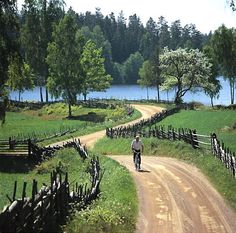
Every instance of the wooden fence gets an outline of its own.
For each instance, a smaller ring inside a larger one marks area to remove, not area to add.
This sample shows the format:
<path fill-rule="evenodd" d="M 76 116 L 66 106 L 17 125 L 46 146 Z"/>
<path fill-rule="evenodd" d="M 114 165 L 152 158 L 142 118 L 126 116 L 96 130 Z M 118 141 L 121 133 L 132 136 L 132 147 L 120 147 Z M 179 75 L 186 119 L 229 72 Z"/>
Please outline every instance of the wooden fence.
<path fill-rule="evenodd" d="M 168 116 L 172 115 L 180 110 L 180 108 L 178 107 L 167 110 L 163 110 L 162 112 L 154 114 L 153 116 L 147 119 L 143 120 L 131 125 L 118 127 L 112 128 L 106 128 L 106 135 L 111 138 L 118 137 L 126 137 L 127 135 L 130 137 L 137 134 L 139 132 L 145 127 L 150 127 L 154 124 L 160 121 Z"/>
<path fill-rule="evenodd" d="M 81 145 L 81 144 L 79 139 L 74 139 L 71 141 L 69 141 L 65 143 L 61 146 L 57 146 L 59 145 L 53 147 L 49 146 L 45 147 L 40 147 L 33 143 L 30 143 L 30 145 L 29 158 L 36 162 L 36 163 L 41 162 L 46 159 L 53 157 L 55 154 L 55 152 L 64 148 L 75 148 L 82 158 L 84 159 L 88 158 L 88 155 L 86 147 Z"/>
<path fill-rule="evenodd" d="M 216 158 L 220 159 L 224 164 L 232 173 L 235 178 L 236 178 L 236 159 L 235 152 L 230 151 L 230 149 L 225 146 L 223 142 L 222 144 L 217 138 L 217 135 L 212 133 L 211 138 L 212 152 Z"/>
<path fill-rule="evenodd" d="M 37 163 L 42 161 L 47 158 L 52 157 L 53 157 L 56 151 L 61 149 L 64 148 L 72 147 L 76 149 L 81 156 L 84 159 L 88 157 L 87 151 L 85 146 L 82 146 L 79 139 L 74 139 L 65 143 L 61 146 L 56 146 L 52 147 L 50 146 L 44 147 L 40 147 L 36 145 L 35 140 L 28 139 L 26 140 L 14 140 L 10 138 L 8 139 L 10 140 L 0 140 L 0 154 L 12 154 L 10 153 L 17 154 L 22 154 L 26 155 Z"/>
<path fill-rule="evenodd" d="M 86 207 L 93 200 L 97 198 L 100 191 L 99 186 L 102 176 L 98 158 L 93 158 L 91 161 L 91 166 L 88 170 L 91 176 L 91 187 L 86 187 L 89 185 L 79 185 L 77 182 L 72 188 L 68 181 L 68 173 L 65 174 L 64 181 L 61 174 L 55 172 L 51 173 L 51 182 L 50 186 L 44 185 L 38 192 L 38 185 L 37 181 L 33 180 L 31 197 L 26 197 L 26 191 L 27 183 L 24 181 L 22 192 L 22 196 L 20 199 L 16 199 L 17 183 L 15 181 L 12 198 L 8 197 L 10 203 L 3 211 L 0 215 L 0 232 L 57 232 L 59 225 L 65 223 L 69 214 L 75 211 Z"/>
<path fill-rule="evenodd" d="M 30 150 L 31 141 L 28 139 L 24 140 L 20 140 L 12 139 L 10 136 L 8 140 L 6 140 L 0 139 L 0 154 L 3 153 L 14 153 L 25 154 L 29 154 Z"/>

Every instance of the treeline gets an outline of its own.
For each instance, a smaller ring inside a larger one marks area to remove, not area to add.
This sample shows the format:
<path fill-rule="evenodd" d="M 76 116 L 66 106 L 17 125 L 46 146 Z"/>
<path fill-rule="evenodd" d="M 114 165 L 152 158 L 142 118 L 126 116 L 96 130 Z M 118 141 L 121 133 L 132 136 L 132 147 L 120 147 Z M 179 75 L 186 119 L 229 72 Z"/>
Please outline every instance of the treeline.
<path fill-rule="evenodd" d="M 201 33 L 194 24 L 188 24 L 182 27 L 180 20 L 177 20 L 169 24 L 164 17 L 160 16 L 157 22 L 152 18 L 150 17 L 145 26 L 136 14 L 130 16 L 126 19 L 122 11 L 121 11 L 117 17 L 114 13 L 104 16 L 99 8 L 98 7 L 93 15 L 91 12 L 76 14 L 78 24 L 83 35 L 93 38 L 96 41 L 103 47 L 104 55 L 106 62 L 105 64 L 106 70 L 113 78 L 113 83 L 120 84 L 137 84 L 138 72 L 144 60 L 150 59 L 153 55 L 157 46 L 161 49 L 168 47 L 174 50 L 180 47 L 185 48 L 201 49 L 209 36 Z"/>

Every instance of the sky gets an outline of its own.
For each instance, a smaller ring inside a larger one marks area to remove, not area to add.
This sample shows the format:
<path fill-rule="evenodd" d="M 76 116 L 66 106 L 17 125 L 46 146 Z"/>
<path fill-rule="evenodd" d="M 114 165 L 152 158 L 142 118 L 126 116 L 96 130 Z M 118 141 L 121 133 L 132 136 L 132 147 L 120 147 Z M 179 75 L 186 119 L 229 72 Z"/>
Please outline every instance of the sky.
<path fill-rule="evenodd" d="M 100 7 L 101 12 L 104 16 L 108 15 L 112 12 L 114 12 L 116 16 L 123 10 L 124 15 L 127 20 L 129 16 L 136 13 L 140 18 L 144 26 L 148 20 L 151 16 L 156 22 L 160 16 L 164 16 L 170 25 L 174 20 L 180 20 L 182 26 L 192 23 L 196 25 L 197 29 L 203 33 L 208 33 L 215 30 L 224 23 L 228 27 L 236 27 L 236 12 L 233 12 L 227 3 L 228 0 L 65 0 L 67 10 L 72 5 L 73 10 L 78 13 L 84 13 L 87 11 L 94 13 L 96 7 Z M 23 0 L 19 0 L 19 2 L 23 2 Z"/>

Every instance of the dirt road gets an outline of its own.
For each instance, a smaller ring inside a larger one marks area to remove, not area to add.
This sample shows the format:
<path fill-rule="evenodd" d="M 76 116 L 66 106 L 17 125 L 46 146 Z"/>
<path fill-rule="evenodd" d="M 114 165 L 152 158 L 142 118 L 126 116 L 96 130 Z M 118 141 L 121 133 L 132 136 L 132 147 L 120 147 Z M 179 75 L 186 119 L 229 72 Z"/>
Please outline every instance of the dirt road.
<path fill-rule="evenodd" d="M 225 203 L 221 197 L 203 175 L 195 167 L 171 158 L 145 156 L 145 154 L 142 159 L 142 168 L 141 172 L 135 172 L 131 156 L 111 156 L 111 157 L 130 170 L 136 182 L 140 206 L 139 211 L 139 216 L 137 226 L 138 233 L 190 233 L 206 233 L 210 232 L 219 233 L 236 233 L 236 215 Z"/>
<path fill-rule="evenodd" d="M 129 169 L 134 177 L 137 186 L 139 201 L 139 216 L 137 226 L 137 233 L 206 233 L 210 232 L 217 233 L 236 233 L 236 215 L 225 203 L 221 197 L 203 175 L 194 167 L 171 158 L 156 157 L 144 156 L 142 162 L 142 172 L 136 172 L 134 169 L 131 156 L 112 156 L 110 157 L 118 161 Z M 79 137 L 83 143 L 90 147 L 100 138 L 105 136 L 105 130 Z M 162 109 L 154 106 L 134 105 L 143 114 L 143 118 L 147 118 Z"/>

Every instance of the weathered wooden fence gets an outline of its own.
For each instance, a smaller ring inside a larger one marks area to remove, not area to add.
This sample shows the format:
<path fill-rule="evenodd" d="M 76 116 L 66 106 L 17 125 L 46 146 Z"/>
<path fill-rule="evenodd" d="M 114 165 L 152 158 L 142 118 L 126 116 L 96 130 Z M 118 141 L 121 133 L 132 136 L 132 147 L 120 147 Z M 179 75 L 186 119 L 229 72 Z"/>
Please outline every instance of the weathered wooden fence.
<path fill-rule="evenodd" d="M 54 156 L 56 151 L 60 150 L 64 148 L 75 148 L 82 158 L 84 159 L 88 158 L 88 155 L 86 147 L 81 145 L 80 140 L 78 139 L 74 139 L 71 141 L 69 141 L 65 143 L 61 146 L 55 146 L 51 147 L 51 146 L 44 147 L 40 147 L 38 146 L 34 143 L 30 143 L 30 145 L 29 158 L 33 160 L 37 163 Z"/>
<path fill-rule="evenodd" d="M 4 153 L 16 152 L 20 153 L 29 154 L 30 148 L 30 144 L 31 146 L 30 140 L 26 139 L 27 140 L 20 140 L 12 139 L 10 136 L 8 140 L 6 140 L 0 139 L 0 153 Z"/>
<path fill-rule="evenodd" d="M 232 173 L 235 178 L 236 178 L 236 159 L 235 152 L 230 151 L 230 149 L 223 144 L 225 143 L 221 143 L 217 138 L 217 136 L 216 134 L 212 134 L 211 136 L 211 140 L 212 152 L 216 158 L 220 159 L 224 164 Z"/>
<path fill-rule="evenodd" d="M 147 119 L 143 120 L 131 125 L 118 127 L 112 128 L 106 128 L 106 135 L 111 138 L 116 137 L 124 137 L 128 136 L 130 137 L 137 134 L 138 133 L 145 127 L 150 127 L 154 124 L 160 121 L 168 116 L 172 115 L 180 110 L 180 108 L 178 107 L 167 110 L 163 110 L 162 112 L 154 114 L 153 116 Z"/>
<path fill-rule="evenodd" d="M 38 185 L 37 181 L 33 180 L 31 197 L 26 197 L 26 192 L 27 182 L 23 184 L 22 196 L 20 199 L 16 199 L 17 183 L 15 181 L 12 198 L 8 197 L 10 205 L 6 206 L 2 213 L 0 213 L 0 232 L 57 232 L 58 226 L 65 223 L 69 214 L 76 210 L 80 210 L 85 207 L 98 197 L 100 191 L 99 186 L 102 176 L 102 175 L 98 158 L 93 158 L 91 161 L 91 166 L 88 170 L 91 176 L 91 187 L 86 187 L 89 185 L 79 185 L 77 182 L 72 188 L 68 181 L 68 173 L 65 174 L 64 181 L 61 174 L 55 172 L 51 173 L 51 182 L 50 186 L 44 185 L 38 192 Z"/>

